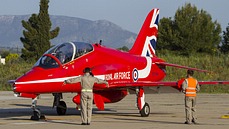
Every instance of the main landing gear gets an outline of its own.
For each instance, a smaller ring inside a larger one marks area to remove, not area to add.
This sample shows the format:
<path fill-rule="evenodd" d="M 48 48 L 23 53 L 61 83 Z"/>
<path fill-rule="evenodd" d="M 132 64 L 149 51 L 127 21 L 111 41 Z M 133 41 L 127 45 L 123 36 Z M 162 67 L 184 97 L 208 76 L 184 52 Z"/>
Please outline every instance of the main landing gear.
<path fill-rule="evenodd" d="M 145 98 L 144 91 L 143 87 L 140 87 L 136 88 L 137 103 L 137 106 L 139 110 L 139 114 L 140 113 L 142 117 L 148 117 L 150 113 L 150 108 L 149 104 L 145 102 Z"/>
<path fill-rule="evenodd" d="M 67 106 L 65 102 L 60 100 L 64 98 L 63 97 L 62 93 L 53 93 L 54 98 L 53 107 L 53 109 L 56 105 L 56 110 L 58 115 L 65 115 L 67 110 Z"/>

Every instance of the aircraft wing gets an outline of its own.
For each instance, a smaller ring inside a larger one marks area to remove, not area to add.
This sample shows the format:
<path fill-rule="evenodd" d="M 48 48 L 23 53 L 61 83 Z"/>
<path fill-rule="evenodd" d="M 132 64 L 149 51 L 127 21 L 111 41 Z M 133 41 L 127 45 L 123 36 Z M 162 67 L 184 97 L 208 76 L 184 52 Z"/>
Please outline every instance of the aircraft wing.
<path fill-rule="evenodd" d="M 147 82 L 139 82 L 125 83 L 113 83 L 109 84 L 109 86 L 110 88 L 115 87 L 133 87 L 144 86 L 148 87 L 161 86 L 177 86 L 177 82 L 173 81 L 175 82 L 149 82 L 145 81 Z"/>
<path fill-rule="evenodd" d="M 127 88 L 143 86 L 148 87 L 152 87 L 167 86 L 173 87 L 179 90 L 181 90 L 181 86 L 183 81 L 185 80 L 183 79 L 182 79 L 178 81 L 159 82 L 138 82 L 122 83 L 113 83 L 109 84 L 109 88 L 125 88 L 125 87 Z M 229 81 L 198 81 L 199 85 L 214 85 L 229 84 Z"/>

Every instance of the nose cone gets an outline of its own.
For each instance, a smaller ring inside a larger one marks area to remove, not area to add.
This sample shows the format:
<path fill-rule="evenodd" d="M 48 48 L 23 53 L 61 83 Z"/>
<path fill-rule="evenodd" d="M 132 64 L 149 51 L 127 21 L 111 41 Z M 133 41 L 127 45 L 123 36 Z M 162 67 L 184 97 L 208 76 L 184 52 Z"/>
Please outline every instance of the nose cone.
<path fill-rule="evenodd" d="M 63 86 L 63 83 L 66 78 L 68 78 L 66 74 L 67 74 L 67 69 L 63 69 L 62 67 L 58 68 L 54 68 L 46 69 L 39 67 L 35 67 L 28 72 L 17 79 L 14 84 L 14 92 L 19 93 L 39 94 L 46 93 L 50 93 L 67 92 L 71 92 L 73 91 L 75 87 L 71 85 L 67 85 Z"/>
<path fill-rule="evenodd" d="M 39 86 L 37 85 L 41 84 L 42 80 L 47 79 L 47 74 L 49 74 L 51 73 L 47 71 L 49 70 L 44 70 L 43 68 L 35 67 L 33 68 L 29 71 L 23 75 L 16 79 L 15 84 L 14 82 L 13 88 L 14 92 L 24 93 L 35 92 L 35 90 L 39 88 Z"/>
<path fill-rule="evenodd" d="M 25 74 L 16 79 L 13 85 L 13 91 L 16 93 L 26 92 L 24 91 L 28 88 L 22 88 L 24 87 L 28 87 L 24 84 L 26 84 L 26 82 L 31 81 L 33 76 L 32 72 L 30 71 Z"/>

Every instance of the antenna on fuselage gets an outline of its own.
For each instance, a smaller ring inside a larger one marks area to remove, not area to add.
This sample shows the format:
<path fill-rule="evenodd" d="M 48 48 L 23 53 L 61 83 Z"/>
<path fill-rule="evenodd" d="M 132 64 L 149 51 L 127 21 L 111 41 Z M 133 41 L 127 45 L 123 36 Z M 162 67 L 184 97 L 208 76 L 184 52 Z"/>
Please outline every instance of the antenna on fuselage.
<path fill-rule="evenodd" d="M 102 45 L 102 40 L 101 41 L 100 39 L 99 44 Z"/>

